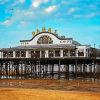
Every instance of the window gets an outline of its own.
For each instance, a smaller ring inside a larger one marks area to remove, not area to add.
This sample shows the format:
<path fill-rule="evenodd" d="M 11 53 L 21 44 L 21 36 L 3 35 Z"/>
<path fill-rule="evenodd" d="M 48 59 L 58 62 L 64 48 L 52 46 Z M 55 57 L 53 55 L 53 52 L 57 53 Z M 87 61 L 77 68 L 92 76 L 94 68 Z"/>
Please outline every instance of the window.
<path fill-rule="evenodd" d="M 53 41 L 50 36 L 44 35 L 42 36 L 38 39 L 37 44 L 52 44 L 53 42 Z"/>
<path fill-rule="evenodd" d="M 70 56 L 75 56 L 75 50 L 70 50 Z"/>
<path fill-rule="evenodd" d="M 50 58 L 53 57 L 54 52 L 52 51 L 54 50 L 49 50 L 49 56 Z"/>
<path fill-rule="evenodd" d="M 16 51 L 16 55 L 15 53 L 16 57 L 20 57 L 20 51 Z"/>
<path fill-rule="evenodd" d="M 55 50 L 55 57 L 60 57 L 60 50 Z"/>
<path fill-rule="evenodd" d="M 25 51 L 21 51 L 21 57 L 26 57 L 26 52 Z"/>
<path fill-rule="evenodd" d="M 13 57 L 13 51 L 9 51 L 8 55 L 9 57 Z"/>
<path fill-rule="evenodd" d="M 4 51 L 3 53 L 3 57 L 7 57 L 8 55 L 7 51 Z"/>
<path fill-rule="evenodd" d="M 84 56 L 84 49 L 79 49 L 78 52 L 78 56 Z"/>
<path fill-rule="evenodd" d="M 68 56 L 68 50 L 63 50 L 63 55 L 64 57 Z"/>

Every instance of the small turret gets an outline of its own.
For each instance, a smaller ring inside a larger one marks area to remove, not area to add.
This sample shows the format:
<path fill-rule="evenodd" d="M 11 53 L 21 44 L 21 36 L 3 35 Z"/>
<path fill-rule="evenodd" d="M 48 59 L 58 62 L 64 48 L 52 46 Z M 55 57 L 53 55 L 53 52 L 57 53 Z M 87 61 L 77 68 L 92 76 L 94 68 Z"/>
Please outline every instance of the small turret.
<path fill-rule="evenodd" d="M 52 33 L 52 29 L 50 27 L 47 31 L 46 28 L 47 27 L 42 27 L 42 32 L 47 32 Z M 40 33 L 41 32 L 38 28 L 36 31 L 37 32 L 32 32 L 32 35 L 35 36 L 35 35 Z M 57 35 L 57 31 L 56 29 L 53 33 L 56 35 Z"/>
<path fill-rule="evenodd" d="M 33 37 L 35 34 L 35 32 L 32 32 Z"/>
<path fill-rule="evenodd" d="M 46 28 L 44 26 L 42 29 L 42 32 L 46 32 Z"/>
<path fill-rule="evenodd" d="M 57 30 L 56 31 L 55 29 L 54 34 L 57 34 Z"/>
<path fill-rule="evenodd" d="M 48 31 L 49 32 L 51 33 L 51 28 L 49 28 Z"/>
<path fill-rule="evenodd" d="M 37 28 L 37 35 L 40 31 L 39 28 L 38 30 Z"/>

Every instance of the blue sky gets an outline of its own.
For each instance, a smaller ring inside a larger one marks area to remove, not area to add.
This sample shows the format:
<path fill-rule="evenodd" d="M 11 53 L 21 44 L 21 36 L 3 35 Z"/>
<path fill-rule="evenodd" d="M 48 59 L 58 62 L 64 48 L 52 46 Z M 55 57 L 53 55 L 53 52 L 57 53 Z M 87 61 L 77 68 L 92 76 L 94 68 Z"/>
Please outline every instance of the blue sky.
<path fill-rule="evenodd" d="M 0 0 L 0 48 L 5 47 L 10 47 L 19 45 L 19 40 L 28 39 L 32 38 L 32 31 L 35 31 L 37 28 L 40 29 L 44 26 L 48 29 L 50 26 L 54 31 L 56 28 L 59 35 L 64 35 L 69 38 L 70 37 L 71 37 L 75 40 L 79 41 L 82 44 L 87 44 L 94 46 L 95 43 L 96 45 L 96 47 L 99 48 L 100 42 L 100 0 Z"/>

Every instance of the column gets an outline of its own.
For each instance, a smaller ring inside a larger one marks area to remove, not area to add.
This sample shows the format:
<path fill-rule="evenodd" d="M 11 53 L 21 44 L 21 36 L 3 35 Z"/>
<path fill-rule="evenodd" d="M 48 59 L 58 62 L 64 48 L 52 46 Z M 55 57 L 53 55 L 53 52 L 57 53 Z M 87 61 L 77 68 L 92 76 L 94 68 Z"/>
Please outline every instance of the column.
<path fill-rule="evenodd" d="M 86 57 L 86 48 L 84 48 L 84 57 Z"/>
<path fill-rule="evenodd" d="M 70 57 L 70 50 L 68 50 L 68 57 Z"/>
<path fill-rule="evenodd" d="M 1 50 L 1 58 L 3 58 L 3 52 Z"/>
<path fill-rule="evenodd" d="M 26 58 L 29 58 L 29 53 L 30 52 L 26 51 Z"/>
<path fill-rule="evenodd" d="M 48 50 L 45 50 L 45 58 L 48 58 Z"/>
<path fill-rule="evenodd" d="M 15 58 L 15 51 L 13 51 L 13 58 Z"/>
<path fill-rule="evenodd" d="M 0 58 L 2 58 L 2 52 L 0 50 Z"/>
<path fill-rule="evenodd" d="M 53 57 L 55 57 L 55 50 L 53 50 Z"/>
<path fill-rule="evenodd" d="M 76 49 L 75 54 L 76 52 L 75 56 L 78 57 L 78 49 Z"/>
<path fill-rule="evenodd" d="M 40 58 L 42 58 L 42 51 L 40 51 Z"/>
<path fill-rule="evenodd" d="M 28 58 L 31 58 L 31 51 L 28 51 Z"/>
<path fill-rule="evenodd" d="M 60 52 L 60 57 L 63 57 L 63 49 L 61 49 Z"/>

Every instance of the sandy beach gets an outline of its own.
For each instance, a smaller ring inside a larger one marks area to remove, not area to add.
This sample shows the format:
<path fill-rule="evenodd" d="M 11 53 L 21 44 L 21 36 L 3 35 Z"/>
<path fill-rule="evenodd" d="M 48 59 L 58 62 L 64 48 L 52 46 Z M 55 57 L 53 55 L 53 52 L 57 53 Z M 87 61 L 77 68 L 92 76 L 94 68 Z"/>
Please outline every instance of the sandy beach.
<path fill-rule="evenodd" d="M 46 80 L 40 79 L 35 79 L 29 80 L 31 79 L 21 80 L 10 80 L 2 79 L 4 80 L 0 80 L 0 100 L 99 100 L 100 96 L 100 83 L 98 82 L 91 82 L 76 80 L 52 80 L 44 79 Z"/>
<path fill-rule="evenodd" d="M 75 92 L 71 91 L 67 91 L 51 90 L 35 89 L 20 89 L 16 88 L 18 89 L 12 88 L 14 89 L 9 88 L 11 89 L 5 88 L 0 88 L 0 100 L 99 100 L 100 98 L 100 93 L 90 92 L 85 92 L 73 91 Z"/>

